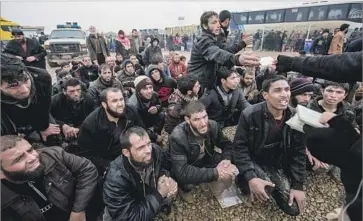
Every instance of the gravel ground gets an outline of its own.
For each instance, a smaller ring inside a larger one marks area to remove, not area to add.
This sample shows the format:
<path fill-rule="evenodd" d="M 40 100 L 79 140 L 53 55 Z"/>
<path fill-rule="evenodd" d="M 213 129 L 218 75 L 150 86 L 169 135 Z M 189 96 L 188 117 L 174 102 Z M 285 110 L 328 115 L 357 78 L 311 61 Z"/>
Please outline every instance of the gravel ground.
<path fill-rule="evenodd" d="M 326 173 L 319 174 L 309 173 L 307 177 L 306 194 L 307 199 L 306 210 L 304 214 L 296 217 L 291 217 L 281 212 L 274 202 L 258 203 L 253 203 L 249 202 L 248 197 L 245 197 L 242 204 L 224 209 L 221 208 L 218 202 L 207 188 L 202 187 L 198 187 L 193 190 L 194 203 L 191 204 L 185 203 L 178 195 L 173 203 L 172 212 L 168 217 L 158 218 L 159 221 L 165 220 L 176 221 L 187 221 L 191 220 L 196 221 L 222 221 L 226 220 L 231 221 L 264 221 L 287 221 L 291 220 L 302 221 L 323 221 L 327 220 L 325 217 L 328 213 L 341 206 L 342 204 L 341 198 L 343 187 L 334 182 Z M 233 139 L 235 132 L 235 127 L 225 128 L 224 133 L 231 139 Z"/>

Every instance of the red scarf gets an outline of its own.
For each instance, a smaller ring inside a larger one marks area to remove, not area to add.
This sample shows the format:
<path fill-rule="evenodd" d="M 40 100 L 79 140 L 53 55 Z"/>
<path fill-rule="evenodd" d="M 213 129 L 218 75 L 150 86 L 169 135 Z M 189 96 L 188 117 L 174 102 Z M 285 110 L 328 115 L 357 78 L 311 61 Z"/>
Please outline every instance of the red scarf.
<path fill-rule="evenodd" d="M 130 42 L 128 38 L 124 37 L 125 38 L 121 38 L 118 36 L 116 36 L 116 40 L 117 40 L 122 43 L 126 50 L 129 50 L 131 46 L 130 47 Z"/>

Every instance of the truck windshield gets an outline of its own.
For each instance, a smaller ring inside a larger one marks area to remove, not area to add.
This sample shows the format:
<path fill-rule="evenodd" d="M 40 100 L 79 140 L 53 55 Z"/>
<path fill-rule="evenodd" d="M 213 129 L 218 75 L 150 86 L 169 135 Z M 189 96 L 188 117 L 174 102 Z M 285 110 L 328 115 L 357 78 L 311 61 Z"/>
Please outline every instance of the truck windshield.
<path fill-rule="evenodd" d="M 52 32 L 50 36 L 50 39 L 54 39 L 69 38 L 81 38 L 81 39 L 85 38 L 85 34 L 80 30 L 56 30 Z"/>

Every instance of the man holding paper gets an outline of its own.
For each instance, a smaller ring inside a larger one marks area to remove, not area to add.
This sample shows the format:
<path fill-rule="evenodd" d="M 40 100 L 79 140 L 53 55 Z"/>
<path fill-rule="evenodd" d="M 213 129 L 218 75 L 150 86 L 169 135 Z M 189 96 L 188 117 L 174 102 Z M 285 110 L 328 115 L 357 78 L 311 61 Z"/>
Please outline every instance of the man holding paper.
<path fill-rule="evenodd" d="M 286 213 L 292 216 L 296 216 L 303 212 L 305 207 L 305 194 L 303 190 L 303 186 L 306 167 L 306 159 L 305 146 L 303 140 L 303 134 L 290 128 L 285 122 L 291 118 L 295 112 L 293 108 L 288 106 L 291 94 L 289 85 L 287 81 L 283 76 L 275 75 L 265 80 L 262 85 L 263 95 L 265 102 L 259 103 L 246 108 L 241 114 L 234 139 L 234 159 L 240 175 L 237 178 L 237 186 L 245 193 L 251 195 L 252 200 L 266 201 L 272 197 L 280 208 Z"/>

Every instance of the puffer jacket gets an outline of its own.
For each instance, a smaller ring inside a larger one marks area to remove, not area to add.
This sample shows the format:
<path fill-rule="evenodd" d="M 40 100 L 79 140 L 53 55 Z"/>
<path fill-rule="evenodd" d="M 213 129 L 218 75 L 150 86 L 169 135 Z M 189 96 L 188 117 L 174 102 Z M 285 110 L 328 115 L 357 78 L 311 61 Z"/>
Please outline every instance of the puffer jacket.
<path fill-rule="evenodd" d="M 254 171 L 253 161 L 254 162 L 259 159 L 260 156 L 264 154 L 264 146 L 269 133 L 270 124 L 274 123 L 272 114 L 268 111 L 266 102 L 262 102 L 251 106 L 245 109 L 241 114 L 234 139 L 234 150 L 233 154 L 235 162 L 240 174 L 247 181 L 257 177 Z M 281 156 L 279 162 L 265 162 L 267 163 L 276 165 L 283 168 L 287 173 L 292 182 L 291 188 L 298 190 L 303 190 L 306 168 L 306 155 L 303 134 L 295 130 L 292 130 L 289 126 L 285 124 L 282 129 L 282 143 L 281 150 L 275 150 L 277 151 L 281 151 Z M 290 119 L 296 111 L 294 109 L 289 107 L 285 112 L 285 120 Z"/>
<path fill-rule="evenodd" d="M 128 159 L 125 156 L 121 155 L 112 162 L 105 177 L 103 192 L 103 198 L 107 209 L 113 221 L 129 221 L 133 220 L 138 221 L 151 221 L 156 217 L 161 208 L 164 203 L 164 199 L 157 190 L 157 184 L 159 177 L 164 175 L 168 176 L 169 174 L 170 164 L 168 159 L 165 154 L 159 146 L 152 144 L 153 148 L 152 153 L 153 165 L 153 178 L 151 182 L 155 182 L 154 187 L 146 184 L 142 181 L 140 174 L 135 171 L 134 167 L 130 164 Z"/>
<path fill-rule="evenodd" d="M 231 96 L 230 101 L 228 105 L 226 105 L 220 93 L 216 86 L 210 91 L 204 93 L 200 100 L 205 106 L 208 114 L 208 117 L 213 120 L 217 121 L 222 128 L 226 126 L 232 126 L 230 125 L 226 125 L 232 121 L 234 121 L 232 125 L 236 125 L 238 122 L 238 118 L 233 119 L 234 116 L 240 116 L 240 114 L 246 107 L 251 106 L 245 98 L 241 89 L 239 88 L 230 92 L 228 95 Z"/>
<path fill-rule="evenodd" d="M 222 48 L 217 45 L 217 40 L 215 35 L 206 31 L 203 31 L 202 35 L 193 45 L 190 59 L 187 66 L 187 70 L 188 74 L 194 75 L 198 77 L 198 80 L 202 87 L 211 89 L 214 85 L 216 81 L 216 72 L 220 66 L 226 66 L 230 68 L 236 65 L 241 66 L 238 62 L 239 55 L 233 54 Z"/>
<path fill-rule="evenodd" d="M 341 115 L 342 115 L 351 123 L 354 128 L 358 128 L 356 120 L 356 117 L 354 107 L 350 104 L 344 101 L 343 100 L 340 104 L 339 102 L 337 109 L 336 114 Z M 324 99 L 321 97 L 317 97 L 309 102 L 307 106 L 307 108 L 311 109 L 320 113 L 324 112 L 323 111 L 320 107 L 318 103 L 321 99 Z"/>
<path fill-rule="evenodd" d="M 176 181 L 184 184 L 192 184 L 209 183 L 218 179 L 218 174 L 215 168 L 196 167 L 194 164 L 200 164 L 204 158 L 213 157 L 215 150 L 214 151 L 215 145 L 222 150 L 222 160 L 232 160 L 232 143 L 222 132 L 217 122 L 209 119 L 208 126 L 208 132 L 205 143 L 205 155 L 201 160 L 197 160 L 200 154 L 200 147 L 196 141 L 195 136 L 187 122 L 183 122 L 177 126 L 169 137 L 169 149 L 172 162 L 172 174 L 176 179 Z"/>
<path fill-rule="evenodd" d="M 88 160 L 66 152 L 61 147 L 47 147 L 39 150 L 39 155 L 43 164 L 45 165 L 44 176 L 44 184 L 48 200 L 61 210 L 71 213 L 72 211 L 77 212 L 85 211 L 96 189 L 98 174 L 95 166 Z M 19 194 L 9 189 L 3 182 L 1 185 L 1 198 L 2 220 L 9 221 L 46 221 L 41 213 L 39 208 L 33 199 Z"/>
<path fill-rule="evenodd" d="M 125 94 L 126 92 L 129 98 L 133 93 L 132 94 L 132 89 L 135 89 L 134 82 L 134 81 L 138 75 L 136 73 L 130 74 L 126 73 L 126 70 L 123 70 L 119 72 L 116 77 L 121 83 L 123 87 Z"/>

